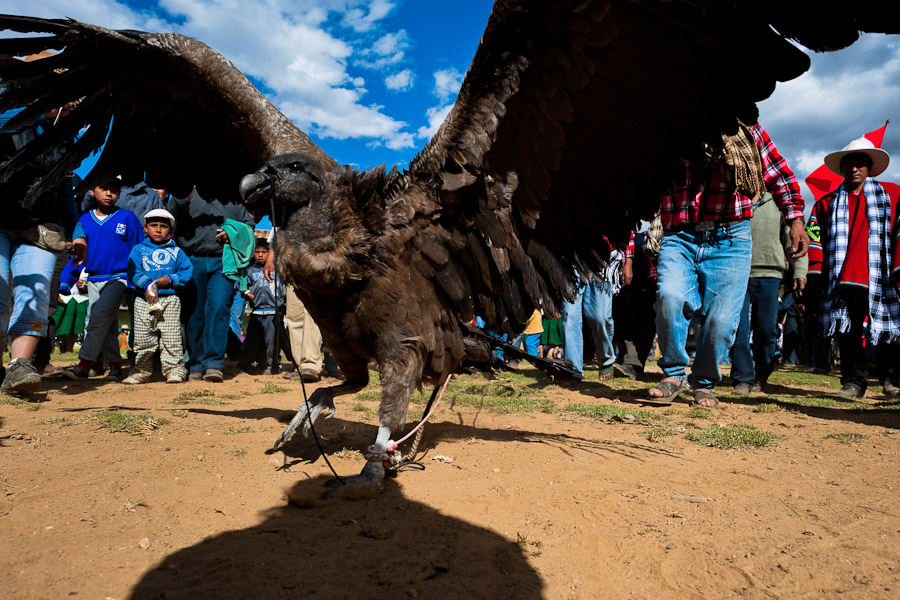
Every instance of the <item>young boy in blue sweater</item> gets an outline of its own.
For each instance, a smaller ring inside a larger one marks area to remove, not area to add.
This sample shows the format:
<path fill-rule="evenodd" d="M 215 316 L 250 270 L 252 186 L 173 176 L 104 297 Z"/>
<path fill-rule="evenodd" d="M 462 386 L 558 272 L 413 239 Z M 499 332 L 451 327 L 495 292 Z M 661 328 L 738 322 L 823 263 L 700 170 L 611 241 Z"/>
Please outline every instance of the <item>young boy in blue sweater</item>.
<path fill-rule="evenodd" d="M 269 253 L 268 242 L 262 238 L 256 238 L 255 263 L 248 270 L 248 288 L 244 295 L 249 301 L 252 309 L 238 367 L 245 371 L 249 372 L 254 361 L 261 367 L 265 364 L 264 375 L 277 374 L 280 368 L 280 349 L 278 343 L 276 316 L 276 308 L 285 302 L 285 298 L 281 282 L 277 279 L 271 283 L 264 275 L 264 269 Z"/>
<path fill-rule="evenodd" d="M 123 377 L 122 364 L 118 340 L 118 311 L 127 290 L 126 274 L 128 257 L 131 249 L 144 238 L 140 220 L 132 212 L 115 207 L 121 188 L 121 180 L 117 178 L 91 189 L 97 204 L 95 208 L 82 215 L 75 227 L 73 239 L 76 266 L 83 262 L 86 273 L 90 308 L 83 343 L 79 353 L 79 364 L 63 371 L 66 377 L 77 380 L 87 380 L 93 363 L 102 356 L 110 367 L 106 380 L 120 381 Z"/>
<path fill-rule="evenodd" d="M 128 278 L 138 291 L 134 306 L 134 340 L 135 362 L 134 370 L 122 383 L 130 385 L 146 383 L 151 379 L 154 352 L 159 348 L 163 374 L 167 383 L 182 383 L 187 375 L 184 363 L 181 327 L 181 302 L 175 291 L 190 281 L 193 271 L 192 263 L 171 238 L 175 225 L 174 216 L 165 209 L 153 209 L 144 216 L 146 238 L 132 249 L 128 261 Z"/>

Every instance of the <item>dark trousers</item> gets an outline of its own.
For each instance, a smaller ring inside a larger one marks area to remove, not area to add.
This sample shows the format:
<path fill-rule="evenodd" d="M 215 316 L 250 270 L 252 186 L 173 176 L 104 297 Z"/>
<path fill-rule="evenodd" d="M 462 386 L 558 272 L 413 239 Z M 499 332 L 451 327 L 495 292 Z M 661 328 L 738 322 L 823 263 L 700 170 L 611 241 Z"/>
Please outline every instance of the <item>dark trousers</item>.
<path fill-rule="evenodd" d="M 656 333 L 656 318 L 654 305 L 656 301 L 656 287 L 650 280 L 641 286 L 634 284 L 623 288 L 613 301 L 613 316 L 615 323 L 614 343 L 621 349 L 616 361 L 621 364 L 631 365 L 637 372 L 643 373 Z"/>
<path fill-rule="evenodd" d="M 276 327 L 276 315 L 265 315 L 251 314 L 249 320 L 239 364 L 244 369 L 249 368 L 254 361 L 259 366 L 277 369 L 280 365 L 279 338 Z"/>
<path fill-rule="evenodd" d="M 189 372 L 223 368 L 229 327 L 231 301 L 233 296 L 234 283 L 223 276 L 221 257 L 195 257 L 190 257 L 193 268 L 192 278 L 182 297 L 183 304 L 182 317 L 185 322 L 186 335 L 189 355 L 187 365 Z"/>
<path fill-rule="evenodd" d="M 868 290 L 864 287 L 849 285 L 839 285 L 836 291 L 835 302 L 842 302 L 846 303 L 851 328 L 845 333 L 837 333 L 840 355 L 841 381 L 842 385 L 852 384 L 866 390 L 868 373 L 866 366 L 863 325 L 868 312 Z"/>
<path fill-rule="evenodd" d="M 732 352 L 732 368 L 731 377 L 735 383 L 745 383 L 750 384 L 754 381 L 766 382 L 774 369 L 775 354 L 777 343 L 777 321 L 779 304 L 778 291 L 781 284 L 781 278 L 756 277 L 749 279 Z M 753 346 L 751 351 L 751 330 L 753 338 Z"/>

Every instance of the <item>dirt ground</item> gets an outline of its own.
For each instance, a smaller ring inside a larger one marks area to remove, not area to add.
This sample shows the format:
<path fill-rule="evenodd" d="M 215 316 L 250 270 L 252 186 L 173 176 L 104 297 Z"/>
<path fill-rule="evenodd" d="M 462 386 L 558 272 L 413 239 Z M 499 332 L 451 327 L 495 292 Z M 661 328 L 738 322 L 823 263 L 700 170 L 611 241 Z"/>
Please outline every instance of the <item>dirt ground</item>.
<path fill-rule="evenodd" d="M 866 407 L 806 405 L 804 398 L 823 395 L 829 388 L 802 389 L 783 373 L 766 396 L 727 399 L 722 410 L 692 418 L 683 402 L 666 408 L 640 406 L 640 385 L 618 379 L 610 386 L 594 381 L 564 389 L 537 375 L 531 392 L 550 399 L 560 409 L 575 404 L 597 404 L 647 410 L 678 433 L 652 442 L 647 418 L 597 419 L 563 411 L 501 414 L 445 400 L 428 426 L 422 443 L 424 471 L 410 470 L 386 481 L 376 497 L 298 509 L 285 498 L 318 496 L 331 473 L 311 440 L 297 436 L 279 453 L 268 450 L 300 403 L 300 382 L 241 373 L 223 383 L 153 384 L 129 388 L 116 383 L 48 380 L 49 392 L 26 403 L 0 403 L 0 597 L 6 598 L 623 598 L 896 598 L 900 594 L 899 405 L 882 406 L 879 387 L 870 390 Z M 357 451 L 374 442 L 377 399 L 338 398 L 336 417 L 317 426 L 334 469 L 343 476 L 357 474 L 365 462 Z M 686 433 L 715 425 L 749 424 L 778 435 L 776 447 L 726 450 L 688 442 Z M 97 425 L 97 415 L 111 411 L 167 419 L 144 436 L 114 433 Z M 182 405 L 172 400 L 192 390 L 212 390 Z M 859 434 L 845 443 L 828 434 Z"/>

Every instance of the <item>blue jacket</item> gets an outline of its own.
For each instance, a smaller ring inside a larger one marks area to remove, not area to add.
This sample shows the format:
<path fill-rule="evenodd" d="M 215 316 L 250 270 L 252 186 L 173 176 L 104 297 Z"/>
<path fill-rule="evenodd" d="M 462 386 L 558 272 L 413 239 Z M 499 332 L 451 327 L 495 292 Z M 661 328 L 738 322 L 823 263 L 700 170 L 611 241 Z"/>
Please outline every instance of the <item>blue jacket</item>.
<path fill-rule="evenodd" d="M 269 282 L 265 277 L 262 267 L 255 264 L 248 269 L 248 291 L 253 294 L 253 299 L 249 300 L 253 314 L 274 314 L 277 307 L 285 303 L 285 297 L 281 280 L 277 278 L 276 282 Z"/>
<path fill-rule="evenodd" d="M 143 227 L 141 222 L 131 211 L 118 209 L 101 221 L 92 210 L 82 215 L 75 227 L 72 239 L 85 238 L 88 248 L 88 254 L 84 269 L 89 273 L 88 281 L 106 281 L 118 278 L 125 278 L 128 264 L 128 258 L 132 248 L 143 240 Z"/>
<path fill-rule="evenodd" d="M 157 289 L 160 296 L 175 294 L 175 288 L 182 287 L 190 281 L 193 269 L 191 262 L 182 250 L 171 240 L 161 245 L 154 244 L 149 238 L 145 238 L 142 243 L 135 246 L 130 253 L 128 260 L 128 282 L 141 290 L 145 290 L 152 282 L 161 277 L 166 276 L 171 280 L 171 287 Z"/>

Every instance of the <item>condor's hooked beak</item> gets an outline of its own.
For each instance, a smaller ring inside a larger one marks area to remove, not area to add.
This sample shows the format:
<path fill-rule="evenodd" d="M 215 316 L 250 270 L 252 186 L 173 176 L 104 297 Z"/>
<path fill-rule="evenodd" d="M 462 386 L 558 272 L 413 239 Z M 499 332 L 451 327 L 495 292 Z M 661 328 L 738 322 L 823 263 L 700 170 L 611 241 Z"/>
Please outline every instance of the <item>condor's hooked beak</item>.
<path fill-rule="evenodd" d="M 267 200 L 272 187 L 272 178 L 266 172 L 257 172 L 243 177 L 240 183 L 239 191 L 242 198 L 246 204 L 253 204 L 263 200 Z"/>

